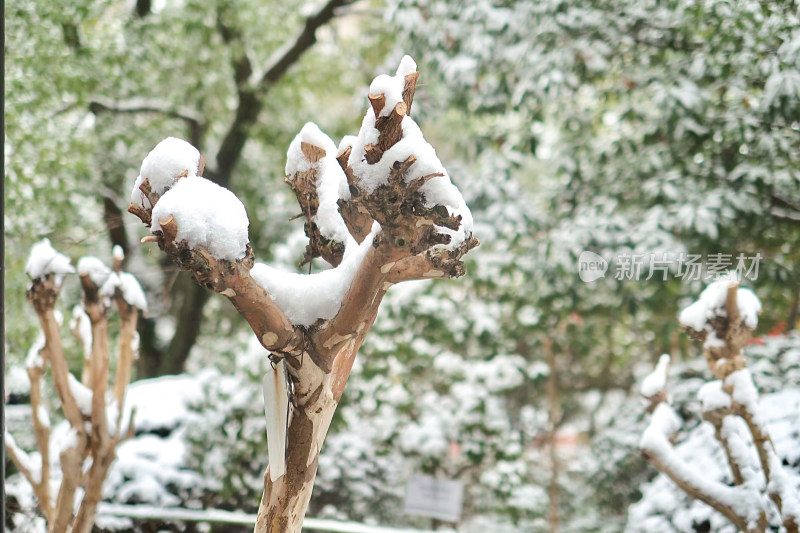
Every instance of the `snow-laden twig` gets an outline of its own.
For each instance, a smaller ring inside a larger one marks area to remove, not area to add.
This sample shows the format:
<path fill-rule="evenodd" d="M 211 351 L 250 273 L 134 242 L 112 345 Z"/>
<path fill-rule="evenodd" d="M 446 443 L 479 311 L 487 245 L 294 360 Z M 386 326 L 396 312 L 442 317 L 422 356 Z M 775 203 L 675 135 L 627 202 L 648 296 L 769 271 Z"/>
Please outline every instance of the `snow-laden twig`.
<path fill-rule="evenodd" d="M 703 351 L 710 369 L 718 379 L 705 384 L 698 392 L 703 418 L 714 426 L 716 439 L 723 449 L 733 476 L 734 486 L 730 487 L 707 480 L 681 463 L 667 438 L 680 427 L 680 419 L 663 402 L 658 405 L 641 441 L 642 450 L 653 464 L 672 479 L 688 494 L 703 501 L 724 515 L 743 531 L 763 532 L 767 526 L 767 496 L 773 501 L 787 532 L 798 533 L 798 504 L 775 452 L 765 424 L 758 411 L 758 394 L 742 350 L 757 324 L 761 303 L 752 291 L 739 287 L 738 281 L 726 277 L 709 285 L 696 301 L 681 312 L 679 319 L 690 335 L 703 342 Z M 642 385 L 652 392 L 663 381 L 659 378 L 647 378 L 651 381 Z M 751 443 L 757 452 L 758 462 L 750 448 Z"/>

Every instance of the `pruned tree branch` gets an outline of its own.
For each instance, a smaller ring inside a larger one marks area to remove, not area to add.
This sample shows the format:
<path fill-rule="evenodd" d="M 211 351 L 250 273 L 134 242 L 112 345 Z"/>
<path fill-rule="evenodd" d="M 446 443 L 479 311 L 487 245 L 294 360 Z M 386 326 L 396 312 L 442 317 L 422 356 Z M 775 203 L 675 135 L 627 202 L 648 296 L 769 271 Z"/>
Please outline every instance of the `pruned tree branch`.
<path fill-rule="evenodd" d="M 785 481 L 785 476 L 766 428 L 757 413 L 758 394 L 742 350 L 756 325 L 761 305 L 753 293 L 739 287 L 739 282 L 725 278 L 712 283 L 696 302 L 682 311 L 680 317 L 681 323 L 692 337 L 704 342 L 704 354 L 710 370 L 719 379 L 705 384 L 698 393 L 703 412 L 703 418 L 714 426 L 716 439 L 723 449 L 733 477 L 734 488 L 703 479 L 677 456 L 667 438 L 679 428 L 680 421 L 669 406 L 661 402 L 667 397 L 664 393 L 659 396 L 658 406 L 642 439 L 641 447 L 647 458 L 660 470 L 676 482 L 683 491 L 713 507 L 743 531 L 764 532 L 768 525 L 764 497 L 768 496 L 773 501 L 787 531 L 797 533 L 798 525 L 796 496 Z M 759 464 L 753 462 L 745 439 L 750 440 L 758 452 Z M 750 436 L 745 435 L 741 427 L 747 427 Z M 793 501 L 788 505 L 784 504 L 787 498 Z"/>
<path fill-rule="evenodd" d="M 243 226 L 231 225 L 228 220 L 246 218 L 242 204 L 227 191 L 217 191 L 215 201 L 206 205 L 198 195 L 192 202 L 180 202 L 180 191 L 209 191 L 208 181 L 198 175 L 195 158 L 180 155 L 193 152 L 186 146 L 171 152 L 166 142 L 153 150 L 171 171 L 171 182 L 159 181 L 157 194 L 144 170 L 138 181 L 143 200 L 129 208 L 154 234 L 143 241 L 154 242 L 182 269 L 190 271 L 201 286 L 228 297 L 256 334 L 273 364 L 285 368 L 292 392 L 286 453 L 275 453 L 274 446 L 284 447 L 284 442 L 269 442 L 271 458 L 286 462 L 266 469 L 264 497 L 259 508 L 256 532 L 286 531 L 299 533 L 314 481 L 319 453 L 359 349 L 375 319 L 382 298 L 393 284 L 410 279 L 457 277 L 464 274 L 463 255 L 479 243 L 472 235 L 472 218 L 462 196 L 408 114 L 418 74 L 411 58 L 405 57 L 395 78 L 383 79 L 385 94 L 376 92 L 358 138 L 340 150 L 314 124 L 307 124 L 289 147 L 286 180 L 297 196 L 309 241 L 305 260 L 321 256 L 335 268 L 315 275 L 286 274 L 254 262 L 252 250 L 245 240 L 229 251 L 212 253 L 222 240 L 238 243 Z M 226 221 L 208 232 L 213 238 L 187 238 L 184 227 L 194 228 L 199 216 L 214 219 L 218 210 Z M 265 402 L 281 401 L 280 375 L 272 370 L 265 379 Z M 313 38 L 313 29 L 345 2 L 333 1 L 308 23 L 302 40 Z M 268 404 L 267 413 L 284 412 L 281 406 Z M 378 135 L 375 146 L 365 146 L 364 139 Z M 383 115 L 379 104 L 392 106 L 394 112 Z M 303 47 L 298 45 L 281 57 L 290 57 Z M 271 69 L 286 68 L 281 59 Z M 263 79 L 270 81 L 270 69 Z"/>
<path fill-rule="evenodd" d="M 114 274 L 95 258 L 83 258 L 78 266 L 84 296 L 83 307 L 76 310 L 73 331 L 84 344 L 88 344 L 88 335 L 80 321 L 88 316 L 91 325 L 91 348 L 88 353 L 89 371 L 84 373 L 83 383 L 74 378 L 67 369 L 55 307 L 64 274 L 75 272 L 66 257 L 56 252 L 46 240 L 34 246 L 25 269 L 33 280 L 28 297 L 39 317 L 44 337 L 44 347 L 39 352 L 39 357 L 30 357 L 27 365 L 31 386 L 32 423 L 42 462 L 36 475 L 28 468 L 22 454 L 7 435 L 6 445 L 16 457 L 22 473 L 32 485 L 49 530 L 54 533 L 68 532 L 89 533 L 94 524 L 97 505 L 102 496 L 102 485 L 114 457 L 114 450 L 121 437 L 122 399 L 130 378 L 130 366 L 138 309 L 147 307 L 141 287 L 131 275 L 120 271 L 124 257 L 115 250 Z M 70 432 L 59 450 L 61 482 L 54 507 L 50 494 L 50 473 L 49 422 L 41 398 L 41 377 L 49 361 L 62 410 L 70 425 Z M 108 375 L 109 353 L 105 300 L 110 296 L 124 300 L 123 331 L 120 337 L 122 355 L 115 388 L 117 426 L 113 431 L 108 428 L 109 411 L 106 407 L 106 395 L 109 385 Z M 77 514 L 73 516 L 78 487 L 84 488 Z M 82 472 L 86 459 L 92 460 L 88 472 Z M 130 434 L 130 423 L 125 436 Z"/>

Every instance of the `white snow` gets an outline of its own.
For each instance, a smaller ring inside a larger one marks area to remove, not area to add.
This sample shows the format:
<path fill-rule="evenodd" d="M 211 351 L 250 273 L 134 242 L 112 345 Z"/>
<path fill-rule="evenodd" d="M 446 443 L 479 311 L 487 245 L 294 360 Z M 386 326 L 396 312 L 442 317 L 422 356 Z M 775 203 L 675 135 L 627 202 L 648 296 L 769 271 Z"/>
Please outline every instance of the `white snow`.
<path fill-rule="evenodd" d="M 347 180 L 343 170 L 336 159 L 337 148 L 333 141 L 325 134 L 319 128 L 316 124 L 310 122 L 305 124 L 300 132 L 291 143 L 287 153 L 286 174 L 292 180 L 295 173 L 307 171 L 313 169 L 317 169 L 316 190 L 319 202 L 318 210 L 313 220 L 319 229 L 322 236 L 332 240 L 344 243 L 346 247 L 356 244 L 349 232 L 339 212 L 337 201 L 341 198 L 348 200 L 350 196 Z M 317 162 L 312 163 L 303 155 L 301 147 L 303 142 L 307 143 L 325 150 L 325 156 Z"/>
<path fill-rule="evenodd" d="M 763 430 L 767 429 L 759 409 L 759 395 L 749 369 L 744 368 L 730 374 L 725 380 L 725 386 L 731 389 L 731 397 L 736 403 L 741 405 L 752 415 L 754 423 Z"/>
<path fill-rule="evenodd" d="M 681 425 L 681 420 L 671 407 L 663 401 L 656 408 L 653 413 L 650 421 L 642 436 L 640 443 L 640 447 L 645 450 L 660 454 L 664 452 L 666 448 L 671 448 L 668 439 L 680 429 Z"/>
<path fill-rule="evenodd" d="M 710 327 L 706 328 L 707 322 L 716 316 L 726 316 L 725 305 L 728 288 L 733 281 L 730 276 L 725 276 L 710 284 L 701 294 L 698 300 L 682 310 L 679 316 L 679 323 L 696 331 L 711 331 Z M 737 292 L 737 301 L 739 312 L 747 327 L 754 330 L 758 322 L 758 315 L 761 309 L 761 303 L 757 296 L 748 288 L 739 288 Z"/>
<path fill-rule="evenodd" d="M 68 382 L 70 390 L 74 398 L 81 413 L 86 416 L 91 416 L 92 410 L 92 403 L 93 391 L 84 385 L 79 381 L 70 373 L 68 373 Z"/>
<path fill-rule="evenodd" d="M 336 155 L 337 157 L 343 154 L 347 149 L 352 147 L 358 140 L 357 136 L 351 135 L 345 135 L 340 141 L 337 151 Z"/>
<path fill-rule="evenodd" d="M 785 518 L 794 517 L 795 521 L 800 520 L 800 497 L 798 497 L 798 492 L 793 485 L 792 481 L 785 470 L 781 460 L 777 455 L 771 443 L 766 443 L 767 458 L 770 471 L 770 477 L 768 489 L 771 494 L 776 494 L 780 496 L 782 501 L 782 516 Z"/>
<path fill-rule="evenodd" d="M 70 322 L 69 326 L 71 330 L 77 330 L 83 347 L 84 354 L 84 358 L 88 359 L 91 353 L 92 341 L 92 337 L 91 320 L 81 304 L 74 306 L 72 312 L 72 319 Z"/>
<path fill-rule="evenodd" d="M 385 98 L 385 103 L 378 116 L 388 116 L 394 109 L 398 103 L 402 101 L 402 95 L 404 84 L 402 77 L 383 74 L 376 77 L 370 85 L 369 92 L 370 96 L 376 97 L 383 94 Z"/>
<path fill-rule="evenodd" d="M 41 459 L 40 457 L 38 463 L 33 456 L 28 454 L 18 446 L 12 435 L 7 430 L 4 434 L 4 443 L 6 447 L 11 449 L 16 456 L 19 462 L 23 468 L 29 471 L 34 482 L 39 483 L 41 479 Z"/>
<path fill-rule="evenodd" d="M 342 301 L 361 263 L 372 245 L 378 227 L 375 223 L 371 232 L 359 246 L 348 248 L 339 267 L 308 275 L 282 271 L 261 263 L 256 263 L 251 271 L 251 275 L 256 282 L 264 288 L 293 324 L 308 327 L 319 319 L 328 320 L 333 318 L 339 310 Z"/>
<path fill-rule="evenodd" d="M 701 387 L 697 394 L 703 412 L 710 412 L 718 409 L 729 408 L 731 405 L 731 396 L 723 389 L 721 380 L 715 380 L 706 383 Z"/>
<path fill-rule="evenodd" d="M 47 428 L 51 427 L 50 426 L 50 420 L 49 415 L 46 409 L 42 404 L 37 407 L 37 417 L 42 425 Z"/>
<path fill-rule="evenodd" d="M 404 161 L 413 155 L 416 160 L 406 173 L 406 181 L 434 174 L 440 175 L 431 179 L 419 190 L 425 196 L 425 206 L 445 205 L 452 216 L 461 216 L 461 223 L 458 229 L 454 231 L 443 227 L 437 227 L 437 232 L 451 236 L 451 242 L 446 245 L 440 245 L 436 248 L 454 249 L 470 236 L 473 230 L 473 222 L 472 215 L 459 190 L 453 185 L 447 172 L 437 156 L 434 148 L 428 143 L 414 120 L 408 115 L 404 117 L 401 124 L 403 133 L 402 139 L 384 153 L 378 163 L 370 164 L 366 161 L 366 145 L 378 143 L 379 133 L 375 126 L 376 117 L 370 105 L 362 122 L 358 137 L 352 144 L 352 150 L 348 163 L 352 168 L 361 188 L 369 194 L 387 182 L 393 164 L 397 161 Z M 372 96 L 382 93 L 386 96 L 386 104 L 380 113 L 381 116 L 388 114 L 402 97 L 404 78 L 414 61 L 405 56 L 398 70 L 398 74 L 392 77 L 386 75 L 378 76 L 371 85 L 370 92 Z"/>
<path fill-rule="evenodd" d="M 131 202 L 149 209 L 149 201 L 143 196 L 139 188 L 145 179 L 149 180 L 151 190 L 161 196 L 168 189 L 172 187 L 176 180 L 183 176 L 191 177 L 197 176 L 200 159 L 200 154 L 196 148 L 186 141 L 173 137 L 168 137 L 160 142 L 144 159 L 138 176 L 131 192 Z"/>
<path fill-rule="evenodd" d="M 44 369 L 44 360 L 41 355 L 41 351 L 46 345 L 46 340 L 43 331 L 40 329 L 34 342 L 28 350 L 25 362 L 26 368 L 37 368 Z"/>
<path fill-rule="evenodd" d="M 655 396 L 665 388 L 667 380 L 669 366 L 671 359 L 668 354 L 662 354 L 655 368 L 642 382 L 640 389 L 640 393 L 644 396 L 648 398 Z"/>
<path fill-rule="evenodd" d="M 111 274 L 100 290 L 100 294 L 107 297 L 113 297 L 118 288 L 120 290 L 123 298 L 128 304 L 143 311 L 147 311 L 147 300 L 143 289 L 135 276 L 127 272 L 120 272 Z"/>
<path fill-rule="evenodd" d="M 641 533 L 653 531 L 693 531 L 695 526 L 707 520 L 711 523 L 711 531 L 734 531 L 728 521 L 705 504 L 691 499 L 666 476 L 662 474 L 641 487 L 643 495 L 642 499 L 630 507 L 626 531 Z M 800 404 L 800 389 L 789 384 L 784 390 L 764 395 L 759 403 L 777 451 L 773 453 L 772 447 L 767 448 L 770 464 L 777 463 L 773 468 L 769 487 L 771 491 L 784 486 L 787 493 L 796 495 L 800 482 L 800 477 L 792 467 L 785 467 L 780 472 L 777 467 L 783 461 L 796 465 L 799 449 L 797 445 L 798 411 Z M 700 473 L 706 478 L 724 483 L 731 483 L 730 473 L 722 446 L 716 445 L 713 426 L 703 423 L 684 435 L 675 446 L 675 452 L 688 468 Z M 727 435 L 741 434 L 745 443 L 741 438 L 733 445 L 740 457 L 744 458 L 740 463 L 755 465 L 759 473 L 755 478 L 762 490 L 764 482 L 755 449 L 749 436 L 749 432 L 740 417 L 728 417 L 736 421 L 736 429 L 730 425 L 725 429 Z M 753 502 L 764 501 L 761 495 L 753 495 L 754 499 L 743 499 L 737 510 Z M 780 519 L 773 521 L 772 513 L 768 513 L 772 530 L 778 531 Z M 671 525 L 648 527 L 647 523 L 659 523 Z M 793 379 L 788 377 L 788 384 L 793 383 Z M 747 447 L 746 456 L 742 445 Z"/>
<path fill-rule="evenodd" d="M 153 211 L 151 231 L 155 232 L 161 230 L 160 221 L 164 221 L 173 216 L 177 225 L 177 242 L 185 241 L 190 248 L 205 246 L 214 258 L 234 261 L 245 256 L 248 239 L 249 220 L 244 206 L 231 191 L 201 177 L 190 177 L 180 180 L 162 196 Z"/>
<path fill-rule="evenodd" d="M 417 66 L 414 60 L 408 55 L 404 55 L 400 63 L 396 72 L 396 76 L 404 78 L 405 76 L 413 73 L 417 71 Z"/>
<path fill-rule="evenodd" d="M 125 433 L 130 424 L 131 411 L 135 406 L 136 410 L 134 425 L 137 431 L 148 431 L 173 427 L 190 418 L 189 404 L 200 404 L 204 397 L 201 380 L 196 377 L 185 375 L 177 375 L 145 380 L 132 383 L 127 390 L 123 419 L 121 424 L 122 432 Z"/>
<path fill-rule="evenodd" d="M 670 406 L 662 402 L 656 408 L 640 442 L 640 447 L 652 455 L 675 475 L 700 491 L 729 506 L 735 508 L 737 512 L 751 520 L 756 520 L 761 510 L 762 500 L 756 487 L 747 484 L 736 487 L 731 487 L 706 476 L 702 471 L 695 468 L 682 459 L 670 443 L 669 438 L 678 431 L 681 425 L 681 420 Z"/>
<path fill-rule="evenodd" d="M 63 435 L 60 435 L 59 441 L 57 449 L 62 452 L 68 449 L 73 448 L 78 445 L 78 437 L 77 432 L 73 427 L 69 427 Z"/>
<path fill-rule="evenodd" d="M 77 265 L 78 273 L 81 276 L 88 276 L 91 280 L 98 288 L 102 287 L 112 272 L 101 260 L 93 256 L 85 256 L 80 258 Z"/>
<path fill-rule="evenodd" d="M 32 280 L 43 278 L 50 274 L 53 274 L 56 285 L 61 285 L 65 274 L 75 273 L 75 269 L 71 265 L 68 257 L 56 251 L 51 245 L 49 239 L 45 238 L 34 245 L 31 249 L 31 251 L 25 267 L 25 271 Z"/>

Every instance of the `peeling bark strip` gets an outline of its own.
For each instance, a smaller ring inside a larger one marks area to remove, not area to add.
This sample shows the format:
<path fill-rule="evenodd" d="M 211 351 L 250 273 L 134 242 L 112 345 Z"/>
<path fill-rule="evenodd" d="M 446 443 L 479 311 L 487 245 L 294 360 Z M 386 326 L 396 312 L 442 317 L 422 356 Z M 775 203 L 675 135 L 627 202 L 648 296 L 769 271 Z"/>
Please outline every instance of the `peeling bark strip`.
<path fill-rule="evenodd" d="M 708 317 L 700 330 L 689 313 L 683 326 L 690 337 L 704 342 L 703 351 L 710 370 L 719 381 L 707 384 L 710 403 L 703 406 L 703 394 L 698 394 L 703 410 L 703 418 L 714 426 L 715 438 L 723 449 L 733 477 L 734 487 L 705 478 L 683 462 L 674 450 L 670 439 L 679 428 L 679 424 L 670 422 L 680 420 L 666 403 L 667 395 L 666 379 L 662 380 L 661 390 L 642 390 L 651 403 L 649 411 L 655 411 L 641 441 L 642 453 L 657 469 L 669 477 L 688 495 L 705 503 L 723 515 L 741 531 L 749 533 L 764 533 L 769 525 L 766 498 L 771 498 L 787 533 L 798 533 L 797 499 L 775 454 L 772 440 L 757 413 L 758 394 L 749 372 L 743 350 L 755 327 L 755 312 L 761 309 L 759 301 L 754 309 L 751 298 L 743 305 L 752 307 L 742 312 L 739 283 L 722 278 L 707 289 L 709 299 L 705 291 L 698 301 L 680 314 L 683 323 L 685 313 L 698 304 L 704 304 L 708 307 L 702 310 L 702 317 Z M 733 453 L 735 438 L 741 448 L 743 438 L 750 438 L 757 451 L 759 462 L 752 461 L 750 455 Z M 750 434 L 730 430 L 733 417 L 741 417 Z M 715 284 L 723 284 L 717 293 L 712 292 Z M 752 322 L 742 315 L 753 312 Z M 787 498 L 793 501 L 786 506 Z"/>
<path fill-rule="evenodd" d="M 53 273 L 44 273 L 41 277 L 34 279 L 27 295 L 38 316 L 45 339 L 45 347 L 40 351 L 41 363 L 35 361 L 27 367 L 31 385 L 31 406 L 33 410 L 33 424 L 37 445 L 42 458 L 41 473 L 37 479 L 26 469 L 18 454 L 22 452 L 13 443 L 13 439 L 6 439 L 6 450 L 32 485 L 50 533 L 88 533 L 93 529 L 98 502 L 102 499 L 102 485 L 114 457 L 117 444 L 133 434 L 132 419 L 123 436 L 121 425 L 125 393 L 130 380 L 130 366 L 135 355 L 133 345 L 139 310 L 126 302 L 119 287 L 111 297 L 117 304 L 122 320 L 120 339 L 120 354 L 117 375 L 113 388 L 119 414 L 115 428 L 109 428 L 106 407 L 106 392 L 109 388 L 109 355 L 107 309 L 99 288 L 89 275 L 80 275 L 84 298 L 83 307 L 91 322 L 92 338 L 91 354 L 85 361 L 84 375 L 92 377 L 82 382 L 71 376 L 68 369 L 59 326 L 55 313 L 55 304 L 60 292 L 60 285 Z M 50 491 L 50 470 L 49 427 L 40 414 L 43 404 L 41 393 L 41 377 L 49 363 L 61 408 L 74 436 L 72 444 L 59 451 L 62 480 L 54 503 Z M 85 388 L 84 394 L 91 394 L 91 412 L 82 412 L 75 387 Z M 79 488 L 83 488 L 84 496 L 75 515 L 75 496 Z M 88 460 L 92 461 L 88 472 L 82 472 L 82 466 Z"/>
<path fill-rule="evenodd" d="M 182 269 L 192 272 L 197 283 L 228 298 L 249 324 L 274 363 L 284 363 L 291 382 L 291 414 L 287 434 L 285 473 L 266 471 L 264 493 L 259 508 L 255 533 L 300 532 L 313 487 L 320 452 L 332 418 L 343 393 L 356 356 L 377 315 L 379 305 L 387 290 L 396 283 L 413 279 L 458 277 L 466 272 L 461 258 L 479 243 L 468 230 L 458 245 L 447 246 L 453 238 L 436 227 L 458 231 L 462 224 L 461 215 L 451 215 L 446 205 L 426 206 L 421 187 L 438 175 L 407 176 L 418 156 L 411 155 L 402 161 L 389 161 L 385 183 L 370 192 L 359 187 L 360 179 L 348 164 L 349 148 L 336 158 L 345 175 L 350 194 L 348 200 L 318 196 L 319 162 L 327 157 L 326 165 L 333 161 L 332 142 L 319 132 L 326 147 L 303 141 L 300 145 L 296 171 L 285 178 L 297 196 L 309 239 L 306 258 L 321 257 L 335 267 L 342 264 L 345 246 L 358 246 L 348 237 L 348 243 L 325 240 L 316 225 L 315 216 L 323 206 L 328 214 L 339 212 L 344 224 L 356 243 L 364 243 L 369 234 L 371 245 L 361 244 L 355 257 L 362 257 L 334 317 L 307 325 L 293 324 L 285 311 L 250 274 L 255 262 L 249 244 L 242 259 L 231 261 L 216 258 L 205 248 L 177 240 L 179 226 L 173 215 L 159 221 L 160 228 L 145 242 L 155 242 Z M 367 161 L 386 163 L 381 157 L 404 136 L 400 123 L 410 110 L 419 73 L 405 74 L 401 102 L 397 102 L 392 112 L 376 121 L 377 143 L 366 150 Z M 128 210 L 150 227 L 153 210 L 133 205 Z M 140 188 L 154 208 L 159 200 L 144 176 Z M 385 95 L 370 95 L 370 103 L 379 112 L 387 100 Z M 271 381 L 265 389 L 279 403 L 282 396 Z M 279 406 L 270 405 L 266 413 L 279 413 Z M 281 435 L 274 426 L 269 434 Z M 278 457 L 270 442 L 271 456 Z M 268 372 L 266 380 L 276 377 Z"/>

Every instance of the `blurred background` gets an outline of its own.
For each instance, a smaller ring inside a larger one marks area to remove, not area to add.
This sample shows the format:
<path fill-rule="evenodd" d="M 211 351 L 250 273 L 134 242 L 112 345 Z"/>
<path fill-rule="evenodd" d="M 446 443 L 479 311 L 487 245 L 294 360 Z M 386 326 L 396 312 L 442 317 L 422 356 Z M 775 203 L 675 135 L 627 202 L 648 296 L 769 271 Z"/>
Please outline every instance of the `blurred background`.
<path fill-rule="evenodd" d="M 206 176 L 232 189 L 248 208 L 251 242 L 259 259 L 293 269 L 302 260 L 305 240 L 295 198 L 283 181 L 286 148 L 305 122 L 314 121 L 336 141 L 359 130 L 371 78 L 394 70 L 404 53 L 416 59 L 420 76 L 413 113 L 473 211 L 480 247 L 468 255 L 465 279 L 407 283 L 392 289 L 358 358 L 323 451 L 309 515 L 396 526 L 437 527 L 436 521 L 403 513 L 405 482 L 412 473 L 460 479 L 466 488 L 459 531 L 623 531 L 651 518 L 650 531 L 728 531 L 719 517 L 658 478 L 636 449 L 646 418 L 637 385 L 665 351 L 674 357 L 674 400 L 689 428 L 701 423 L 692 396 L 707 375 L 699 348 L 680 332 L 676 313 L 703 289 L 703 279 L 687 279 L 674 259 L 666 272 L 651 272 L 647 257 L 724 254 L 733 269 L 738 255 L 761 258 L 746 283 L 762 298 L 763 312 L 749 355 L 761 393 L 800 389 L 800 338 L 795 334 L 800 300 L 800 26 L 796 1 L 626 0 L 458 1 L 396 0 L 287 3 L 267 0 L 20 0 L 6 5 L 5 76 L 5 378 L 7 422 L 22 446 L 32 446 L 23 360 L 37 333 L 37 317 L 25 300 L 24 263 L 32 243 L 44 237 L 73 259 L 89 253 L 108 262 L 115 243 L 127 252 L 126 269 L 137 275 L 148 293 L 150 310 L 140 325 L 140 351 L 130 395 L 140 406 L 136 438 L 121 445 L 103 494 L 108 502 L 256 511 L 267 454 L 259 380 L 265 363 L 247 325 L 223 298 L 214 297 L 166 261 L 155 247 L 138 244 L 147 229 L 125 210 L 141 160 L 166 135 L 191 141 L 207 157 Z M 773 400 L 768 416 L 788 425 L 775 444 L 794 470 L 800 469 L 800 405 Z M 38 527 L 31 493 L 8 463 L 9 525 L 23 532 Z M 182 530 L 209 526 L 107 517 L 97 523 L 101 530 Z M 586 284 L 578 274 L 578 256 L 587 249 L 611 262 L 605 277 Z M 641 276 L 622 276 L 616 257 L 645 254 Z M 66 316 L 80 297 L 79 283 L 69 280 L 60 301 Z M 83 357 L 78 341 L 67 341 L 77 370 Z M 170 409 L 152 400 L 174 394 Z M 243 530 L 214 524 L 213 531 Z"/>

